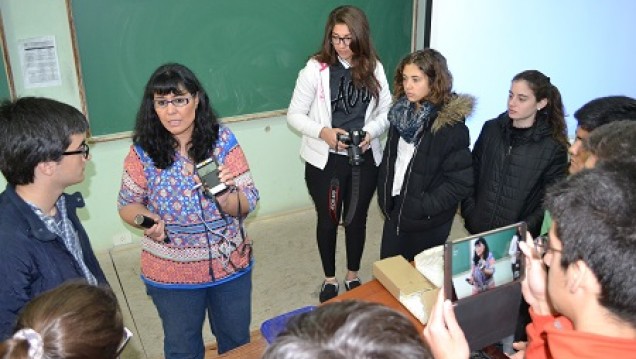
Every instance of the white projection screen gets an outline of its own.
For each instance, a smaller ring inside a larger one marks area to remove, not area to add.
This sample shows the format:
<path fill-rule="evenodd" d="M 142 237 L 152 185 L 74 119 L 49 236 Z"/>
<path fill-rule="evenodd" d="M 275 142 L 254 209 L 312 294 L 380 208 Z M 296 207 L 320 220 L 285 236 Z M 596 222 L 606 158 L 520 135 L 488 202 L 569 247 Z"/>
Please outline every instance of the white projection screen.
<path fill-rule="evenodd" d="M 454 87 L 456 91 L 475 95 L 478 99 L 477 109 L 467 122 L 471 132 L 471 142 L 475 141 L 485 121 L 495 117 L 505 110 L 510 81 L 515 74 L 528 69 L 537 69 L 551 78 L 551 82 L 559 88 L 566 108 L 569 137 L 573 138 L 576 123 L 572 115 L 583 104 L 596 97 L 614 95 L 636 96 L 636 0 L 541 0 L 527 1 L 497 0 L 433 0 L 430 39 L 430 47 L 437 49 L 446 57 L 454 77 Z"/>

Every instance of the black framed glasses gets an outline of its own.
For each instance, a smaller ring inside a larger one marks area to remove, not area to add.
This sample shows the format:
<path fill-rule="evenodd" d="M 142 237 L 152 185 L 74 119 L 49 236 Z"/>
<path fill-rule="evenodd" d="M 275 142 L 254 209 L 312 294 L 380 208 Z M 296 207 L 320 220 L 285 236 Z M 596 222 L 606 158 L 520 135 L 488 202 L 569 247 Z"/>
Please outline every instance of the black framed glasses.
<path fill-rule="evenodd" d="M 159 108 L 163 109 L 168 107 L 169 103 L 175 106 L 176 107 L 183 107 L 189 104 L 193 97 L 192 96 L 188 96 L 186 97 L 177 97 L 171 100 L 163 99 L 154 99 L 153 101 L 155 108 Z"/>
<path fill-rule="evenodd" d="M 84 142 L 83 141 L 78 150 L 68 151 L 63 152 L 62 155 L 73 155 L 82 154 L 85 159 L 88 159 L 90 150 L 89 145 Z"/>
<path fill-rule="evenodd" d="M 547 235 L 537 236 L 534 240 L 535 249 L 538 254 L 545 264 L 549 267 L 546 257 L 548 254 L 555 253 L 559 253 L 563 251 L 550 247 L 549 238 Z"/>
<path fill-rule="evenodd" d="M 121 354 L 129 342 L 133 335 L 133 334 L 128 328 L 124 327 L 124 334 L 122 339 L 117 349 L 115 358 L 120 358 Z"/>
<path fill-rule="evenodd" d="M 351 45 L 352 39 L 351 37 L 340 37 L 336 35 L 332 35 L 331 38 L 331 42 L 333 45 L 342 44 L 343 44 L 347 46 Z"/>

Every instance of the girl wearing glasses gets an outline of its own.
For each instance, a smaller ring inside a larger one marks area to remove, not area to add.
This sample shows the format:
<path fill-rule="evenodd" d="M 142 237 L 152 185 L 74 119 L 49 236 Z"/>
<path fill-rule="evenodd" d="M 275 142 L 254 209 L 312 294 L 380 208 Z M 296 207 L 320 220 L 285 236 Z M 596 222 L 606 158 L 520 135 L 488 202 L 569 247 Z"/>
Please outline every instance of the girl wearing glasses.
<path fill-rule="evenodd" d="M 472 293 L 475 294 L 482 292 L 495 287 L 494 273 L 495 271 L 495 260 L 494 256 L 490 250 L 485 238 L 479 237 L 474 244 L 474 253 L 471 264 L 471 276 L 466 279 L 469 284 L 473 285 Z"/>
<path fill-rule="evenodd" d="M 204 358 L 202 327 L 206 313 L 217 341 L 219 354 L 248 342 L 251 307 L 251 244 L 243 229 L 242 222 L 249 212 L 253 211 L 259 198 L 244 154 L 236 138 L 229 128 L 219 124 L 211 106 L 207 93 L 193 73 L 181 64 L 166 64 L 156 70 L 147 83 L 138 114 L 131 148 L 124 162 L 124 170 L 118 203 L 119 213 L 123 220 L 136 226 L 135 217 L 140 214 L 150 217 L 154 222 L 142 238 L 141 273 L 148 292 L 158 310 L 164 330 L 164 349 L 166 358 L 173 358 L 186 353 L 193 358 Z M 225 190 L 214 195 L 201 183 L 204 174 L 197 175 L 195 164 L 203 162 L 218 163 L 218 181 L 225 183 Z"/>
<path fill-rule="evenodd" d="M 352 6 L 342 6 L 333 10 L 328 17 L 320 49 L 313 55 L 299 74 L 288 111 L 287 118 L 289 125 L 302 134 L 300 154 L 305 161 L 305 180 L 317 212 L 317 242 L 325 277 L 321 289 L 319 299 L 323 302 L 336 296 L 340 287 L 336 278 L 335 259 L 337 228 L 342 218 L 346 216 L 349 220 L 345 227 L 348 269 L 344 283 L 347 291 L 361 284 L 358 274 L 366 236 L 367 211 L 374 191 L 382 151 L 379 139 L 389 125 L 386 118 L 390 102 L 390 93 L 383 67 L 379 61 L 371 41 L 368 21 L 362 10 Z M 351 130 L 364 130 L 359 145 L 362 161 L 351 165 L 346 151 L 349 144 L 342 141 L 340 136 L 348 134 Z M 357 193 L 356 206 L 349 206 L 352 192 Z M 355 169 L 356 173 L 356 181 L 351 180 Z"/>

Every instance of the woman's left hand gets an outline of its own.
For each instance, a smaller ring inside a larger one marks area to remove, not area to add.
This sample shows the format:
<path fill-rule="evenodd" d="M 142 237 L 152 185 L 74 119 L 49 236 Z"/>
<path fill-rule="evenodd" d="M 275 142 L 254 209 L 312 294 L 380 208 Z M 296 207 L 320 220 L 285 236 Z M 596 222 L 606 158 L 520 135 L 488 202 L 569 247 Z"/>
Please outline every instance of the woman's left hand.
<path fill-rule="evenodd" d="M 219 165 L 218 167 L 219 173 L 219 177 L 220 181 L 224 183 L 228 188 L 236 185 L 234 180 L 236 176 L 235 175 L 230 169 L 229 167 L 223 165 Z"/>

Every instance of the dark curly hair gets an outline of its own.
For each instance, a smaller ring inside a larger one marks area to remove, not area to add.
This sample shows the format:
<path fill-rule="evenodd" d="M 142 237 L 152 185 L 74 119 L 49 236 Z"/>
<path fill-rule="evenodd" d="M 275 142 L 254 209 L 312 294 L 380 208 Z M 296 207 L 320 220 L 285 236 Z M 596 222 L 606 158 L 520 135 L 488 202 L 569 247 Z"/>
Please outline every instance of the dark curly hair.
<path fill-rule="evenodd" d="M 448 67 L 446 58 L 438 51 L 433 49 L 428 48 L 410 53 L 402 59 L 397 68 L 394 78 L 394 100 L 398 99 L 405 94 L 403 83 L 403 75 L 404 67 L 409 64 L 414 64 L 428 77 L 430 89 L 430 94 L 420 101 L 428 101 L 437 106 L 442 106 L 450 101 L 452 95 L 453 77 Z"/>
<path fill-rule="evenodd" d="M 189 157 L 196 162 L 200 162 L 209 157 L 214 144 L 217 140 L 219 128 L 218 120 L 211 106 L 208 95 L 200 82 L 192 71 L 183 65 L 174 63 L 169 63 L 161 66 L 154 71 L 147 83 L 136 119 L 133 142 L 141 146 L 149 155 L 157 168 L 164 169 L 170 167 L 175 161 L 175 151 L 179 145 L 177 140 L 162 124 L 154 108 L 154 95 L 164 95 L 171 94 L 178 95 L 191 94 L 198 97 L 199 101 L 195 114 L 194 129 L 189 143 L 188 152 Z"/>

